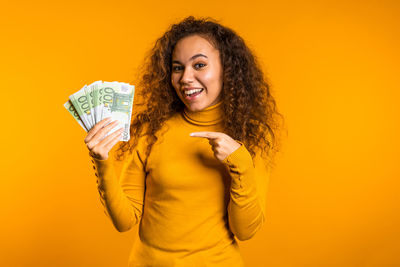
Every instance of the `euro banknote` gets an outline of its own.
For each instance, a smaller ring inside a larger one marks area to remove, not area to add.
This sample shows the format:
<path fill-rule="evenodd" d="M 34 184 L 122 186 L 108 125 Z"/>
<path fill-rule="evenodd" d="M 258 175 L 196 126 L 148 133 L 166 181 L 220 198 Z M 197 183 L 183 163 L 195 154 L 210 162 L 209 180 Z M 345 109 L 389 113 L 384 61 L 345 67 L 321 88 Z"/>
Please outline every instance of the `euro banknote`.
<path fill-rule="evenodd" d="M 128 141 L 130 138 L 130 126 L 134 96 L 135 86 L 127 83 L 119 82 L 110 82 L 96 81 L 91 84 L 83 86 L 79 91 L 69 96 L 69 100 L 63 105 L 87 133 L 91 129 L 101 120 L 111 117 L 111 121 L 118 121 L 118 125 L 109 131 L 106 136 L 123 127 L 123 132 L 120 141 Z"/>

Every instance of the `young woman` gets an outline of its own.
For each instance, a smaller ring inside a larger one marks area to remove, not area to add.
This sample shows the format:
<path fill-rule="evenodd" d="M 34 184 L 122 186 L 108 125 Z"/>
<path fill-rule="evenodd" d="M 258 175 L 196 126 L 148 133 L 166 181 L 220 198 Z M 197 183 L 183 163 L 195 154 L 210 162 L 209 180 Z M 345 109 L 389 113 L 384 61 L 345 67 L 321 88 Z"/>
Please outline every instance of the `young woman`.
<path fill-rule="evenodd" d="M 119 141 L 121 131 L 105 136 L 116 125 L 107 120 L 100 121 L 84 138 L 95 169 L 101 199 L 107 214 L 118 231 L 124 232 L 139 224 L 139 235 L 134 244 L 130 255 L 129 266 L 244 266 L 236 238 L 242 241 L 250 239 L 260 228 L 266 220 L 266 195 L 273 155 L 277 152 L 278 114 L 274 99 L 257 61 L 243 40 L 232 30 L 210 19 L 197 19 L 190 17 L 172 26 L 156 43 L 144 65 L 139 85 L 142 103 L 134 105 L 145 107 L 132 116 L 130 141 L 121 143 L 115 154 L 118 160 L 125 160 L 119 181 L 115 174 L 113 162 L 109 157 L 109 152 Z"/>

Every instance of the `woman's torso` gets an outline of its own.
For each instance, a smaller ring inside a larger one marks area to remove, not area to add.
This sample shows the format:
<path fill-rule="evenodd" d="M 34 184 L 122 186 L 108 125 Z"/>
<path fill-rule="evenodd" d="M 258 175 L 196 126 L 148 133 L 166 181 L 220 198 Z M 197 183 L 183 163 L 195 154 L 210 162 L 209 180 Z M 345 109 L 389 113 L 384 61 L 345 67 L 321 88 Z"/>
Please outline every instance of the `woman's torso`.
<path fill-rule="evenodd" d="M 139 225 L 139 237 L 135 242 L 130 257 L 130 266 L 243 266 L 243 262 L 240 254 L 238 245 L 229 227 L 227 216 L 227 206 L 229 202 L 230 182 L 230 177 L 226 168 L 214 155 L 208 140 L 209 139 L 189 136 L 190 132 L 205 131 L 222 132 L 221 124 L 209 125 L 197 125 L 189 123 L 181 114 L 176 114 L 164 124 L 161 130 L 157 134 L 158 140 L 153 146 L 146 163 L 146 186 L 142 218 Z"/>

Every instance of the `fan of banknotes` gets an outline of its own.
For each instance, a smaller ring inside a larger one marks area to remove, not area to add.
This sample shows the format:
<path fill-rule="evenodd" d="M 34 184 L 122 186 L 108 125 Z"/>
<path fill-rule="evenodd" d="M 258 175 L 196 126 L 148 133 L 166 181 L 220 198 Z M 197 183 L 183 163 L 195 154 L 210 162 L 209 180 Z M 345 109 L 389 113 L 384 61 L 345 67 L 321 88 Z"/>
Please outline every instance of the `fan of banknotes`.
<path fill-rule="evenodd" d="M 130 126 L 135 86 L 127 83 L 117 82 L 110 82 L 96 81 L 89 85 L 86 85 L 77 92 L 69 96 L 69 100 L 63 105 L 87 133 L 98 122 L 106 118 L 111 117 L 111 122 L 115 120 L 119 122 L 117 126 L 112 129 L 107 135 L 112 133 L 122 127 L 124 128 L 120 141 L 128 141 L 130 138 Z"/>

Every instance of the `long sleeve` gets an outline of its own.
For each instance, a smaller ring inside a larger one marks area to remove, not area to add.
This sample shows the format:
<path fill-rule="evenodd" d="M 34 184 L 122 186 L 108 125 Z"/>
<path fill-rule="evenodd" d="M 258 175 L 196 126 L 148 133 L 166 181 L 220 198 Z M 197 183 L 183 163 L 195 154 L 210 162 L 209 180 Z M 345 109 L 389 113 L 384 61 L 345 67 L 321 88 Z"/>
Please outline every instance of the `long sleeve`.
<path fill-rule="evenodd" d="M 132 154 L 127 157 L 122 169 L 119 181 L 116 176 L 113 162 L 110 156 L 107 160 L 101 160 L 91 157 L 97 180 L 98 188 L 101 202 L 104 206 L 106 215 L 110 218 L 115 228 L 120 232 L 124 232 L 129 230 L 140 221 L 142 214 L 144 202 L 145 184 L 145 179 L 146 175 L 144 167 L 143 155 L 142 157 L 137 149 L 135 149 Z"/>
<path fill-rule="evenodd" d="M 228 206 L 228 215 L 229 225 L 232 232 L 238 239 L 242 241 L 250 239 L 261 227 L 265 221 L 266 199 L 267 188 L 270 176 L 270 169 L 265 166 L 259 154 L 256 154 L 254 162 L 250 154 L 242 142 L 235 140 L 242 145 L 222 161 L 226 165 L 230 174 L 231 178 L 230 200 Z"/>

